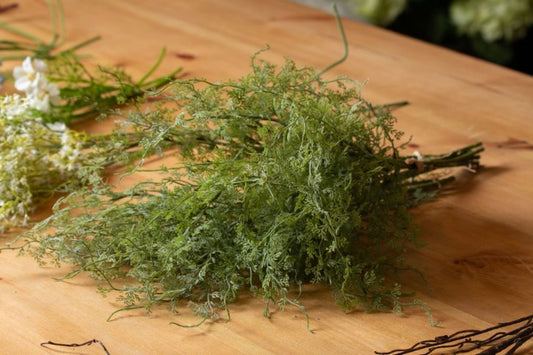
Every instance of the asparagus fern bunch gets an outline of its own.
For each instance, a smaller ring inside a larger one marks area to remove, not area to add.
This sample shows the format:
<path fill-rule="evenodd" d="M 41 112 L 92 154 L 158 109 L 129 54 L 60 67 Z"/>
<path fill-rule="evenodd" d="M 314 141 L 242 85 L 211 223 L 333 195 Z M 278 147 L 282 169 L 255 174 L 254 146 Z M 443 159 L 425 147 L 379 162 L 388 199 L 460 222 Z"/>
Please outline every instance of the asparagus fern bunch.
<path fill-rule="evenodd" d="M 250 290 L 266 300 L 266 314 L 270 304 L 303 306 L 289 292 L 303 283 L 325 284 L 331 287 L 339 304 L 346 309 L 400 310 L 408 301 L 395 277 L 397 272 L 408 268 L 403 259 L 407 247 L 416 243 L 416 228 L 408 210 L 450 180 L 440 171 L 459 166 L 477 168 L 482 145 L 475 144 L 448 154 L 423 157 L 403 154 L 402 132 L 394 128 L 395 119 L 386 105 L 373 105 L 361 96 L 361 84 L 347 78 L 325 79 L 314 69 L 297 67 L 291 59 L 278 67 L 253 56 L 251 73 L 240 79 L 215 83 L 197 79 L 175 81 L 172 89 L 156 94 L 158 103 L 151 109 L 139 109 L 123 115 L 128 134 L 142 134 L 140 157 L 177 148 L 176 164 L 154 169 L 162 175 L 160 181 L 146 181 L 122 191 L 101 184 L 72 194 L 58 203 L 53 215 L 19 238 L 24 241 L 20 251 L 32 254 L 38 261 L 73 264 L 73 270 L 67 278 L 86 270 L 103 281 L 102 292 L 118 291 L 126 309 L 149 308 L 158 303 L 167 303 L 173 310 L 182 300 L 188 300 L 201 319 L 216 319 L 243 290 Z M 124 278 L 135 281 L 120 287 L 114 280 Z"/>

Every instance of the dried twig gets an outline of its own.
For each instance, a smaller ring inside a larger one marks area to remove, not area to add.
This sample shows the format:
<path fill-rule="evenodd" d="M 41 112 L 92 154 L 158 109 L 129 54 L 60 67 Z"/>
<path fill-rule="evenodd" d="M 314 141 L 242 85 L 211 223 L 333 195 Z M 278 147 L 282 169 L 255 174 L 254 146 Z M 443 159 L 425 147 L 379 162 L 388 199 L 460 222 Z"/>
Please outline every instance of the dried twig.
<path fill-rule="evenodd" d="M 18 8 L 18 3 L 9 3 L 11 4 L 1 5 L 0 6 L 0 13 L 6 12 L 13 9 Z"/>
<path fill-rule="evenodd" d="M 77 347 L 88 346 L 92 344 L 99 344 L 105 352 L 107 355 L 111 355 L 103 343 L 100 340 L 94 339 L 81 343 L 69 343 L 71 344 L 60 343 L 49 341 L 41 343 L 40 345 L 44 347 L 48 348 L 49 345 L 65 347 Z"/>
<path fill-rule="evenodd" d="M 505 354 L 510 355 L 514 354 L 517 349 L 533 338 L 533 314 L 528 316 L 481 330 L 463 330 L 449 335 L 439 336 L 434 339 L 421 341 L 406 349 L 397 349 L 386 352 L 374 352 L 379 355 L 399 355 L 408 354 L 416 352 L 420 354 L 430 354 L 436 351 L 440 351 L 445 350 L 452 354 L 466 353 L 475 350 L 479 350 L 486 347 L 479 355 L 493 355 L 498 354 L 511 347 Z M 479 339 L 479 335 L 494 332 L 492 335 L 484 339 Z M 508 331 L 504 329 L 512 326 L 516 326 Z"/>

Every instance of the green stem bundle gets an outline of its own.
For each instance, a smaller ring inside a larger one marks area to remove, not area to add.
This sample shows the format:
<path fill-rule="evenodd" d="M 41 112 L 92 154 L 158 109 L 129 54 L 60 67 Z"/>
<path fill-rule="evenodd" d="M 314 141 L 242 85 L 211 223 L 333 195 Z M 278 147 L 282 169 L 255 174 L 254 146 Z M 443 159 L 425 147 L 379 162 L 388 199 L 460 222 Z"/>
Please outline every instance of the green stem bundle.
<path fill-rule="evenodd" d="M 372 105 L 360 96 L 360 85 L 346 78 L 323 81 L 311 68 L 298 68 L 290 59 L 280 68 L 253 57 L 251 74 L 237 80 L 215 83 L 197 79 L 177 80 L 167 92 L 157 94 L 154 108 L 135 111 L 123 116 L 129 131 L 141 135 L 141 157 L 178 147 L 180 163 L 155 169 L 163 175 L 159 182 L 143 182 L 125 191 L 117 192 L 104 185 L 76 192 L 58 203 L 52 216 L 21 237 L 24 241 L 21 252 L 28 252 L 41 261 L 65 262 L 75 266 L 71 276 L 85 270 L 104 281 L 103 291 L 120 291 L 125 310 L 150 307 L 158 303 L 168 303 L 172 310 L 183 300 L 188 300 L 201 319 L 217 319 L 242 290 L 247 289 L 265 298 L 267 304 L 302 306 L 289 293 L 294 287 L 307 283 L 323 284 L 331 287 L 340 305 L 346 309 L 399 310 L 408 302 L 395 277 L 396 271 L 408 269 L 403 260 L 406 247 L 416 242 L 416 229 L 409 212 L 413 203 L 427 200 L 419 197 L 441 186 L 448 179 L 441 176 L 443 170 L 460 165 L 474 170 L 479 163 L 480 144 L 474 144 L 448 154 L 421 157 L 402 154 L 401 133 L 394 128 L 395 119 L 386 105 Z M 115 285 L 113 280 L 127 277 L 137 282 L 121 287 Z M 437 179 L 430 176 L 436 170 L 440 172 Z"/>
<path fill-rule="evenodd" d="M 124 307 L 118 311 L 143 308 L 149 311 L 154 304 L 165 303 L 173 310 L 186 300 L 203 320 L 219 318 L 243 290 L 249 290 L 266 299 L 265 316 L 272 304 L 295 306 L 307 315 L 305 309 L 290 292 L 306 282 L 330 286 L 338 302 L 344 309 L 385 310 L 400 312 L 404 305 L 421 303 L 407 298 L 396 278 L 398 272 L 410 269 L 403 258 L 408 245 L 416 244 L 416 228 L 408 211 L 413 205 L 425 201 L 453 177 L 444 176 L 443 170 L 463 166 L 475 171 L 483 147 L 477 143 L 444 155 L 403 155 L 402 133 L 395 128 L 390 108 L 399 105 L 373 105 L 361 97 L 361 84 L 347 78 L 323 80 L 323 71 L 297 67 L 290 59 L 281 67 L 259 60 L 257 55 L 252 58 L 250 73 L 242 78 L 214 83 L 201 79 L 176 80 L 164 91 L 147 93 L 155 104 L 148 108 L 144 106 L 123 115 L 123 128 L 97 144 L 99 150 L 112 153 L 119 141 L 122 151 L 140 158 L 136 171 L 141 170 L 145 156 L 178 151 L 179 162 L 152 170 L 161 174 L 160 181 L 144 181 L 127 190 L 118 191 L 93 178 L 90 164 L 79 177 L 93 183 L 58 201 L 54 214 L 17 238 L 21 253 L 29 253 L 41 263 L 72 264 L 73 270 L 65 277 L 72 277 L 84 271 L 102 281 L 101 292 L 119 292 Z M 152 70 L 135 85 L 115 74 L 119 86 L 95 92 L 98 98 L 115 91 L 138 94 L 140 85 L 161 86 L 168 81 L 146 82 Z M 68 72 L 69 82 L 84 82 L 85 72 Z M 84 114 L 83 107 L 74 105 L 69 118 Z M 121 287 L 116 281 L 126 278 L 134 281 Z M 93 167 L 100 169 L 102 160 L 95 159 Z"/>
<path fill-rule="evenodd" d="M 45 122 L 62 122 L 67 123 L 78 122 L 84 119 L 108 115 L 114 109 L 132 104 L 136 99 L 141 97 L 147 92 L 158 90 L 175 80 L 183 68 L 179 68 L 165 75 L 148 80 L 160 65 L 167 51 L 163 48 L 152 66 L 139 80 L 135 80 L 123 70 L 119 68 L 99 66 L 94 70 L 90 70 L 80 61 L 79 57 L 72 53 L 68 53 L 57 57 L 51 63 L 49 79 L 60 87 L 62 101 L 60 105 L 55 106 L 49 114 L 40 114 Z"/>

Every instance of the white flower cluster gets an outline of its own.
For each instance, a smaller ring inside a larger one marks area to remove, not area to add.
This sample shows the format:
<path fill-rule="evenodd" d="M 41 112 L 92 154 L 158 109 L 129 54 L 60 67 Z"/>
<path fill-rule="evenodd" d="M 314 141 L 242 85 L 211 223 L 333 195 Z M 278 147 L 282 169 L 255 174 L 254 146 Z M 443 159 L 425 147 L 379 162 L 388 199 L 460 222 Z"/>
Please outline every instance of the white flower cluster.
<path fill-rule="evenodd" d="M 461 33 L 472 35 L 480 35 L 486 42 L 493 42 L 499 40 L 504 40 L 511 41 L 521 37 L 525 34 L 529 26 L 533 25 L 533 0 L 454 0 L 450 8 L 450 13 L 451 19 Z"/>
<path fill-rule="evenodd" d="M 50 111 L 51 105 L 58 105 L 60 102 L 60 91 L 56 84 L 50 82 L 46 76 L 47 66 L 45 62 L 39 59 L 32 59 L 31 57 L 27 57 L 22 63 L 22 65 L 13 69 L 13 76 L 15 80 L 15 88 L 25 93 L 29 107 L 33 108 L 46 113 Z"/>
<path fill-rule="evenodd" d="M 0 102 L 0 234 L 8 227 L 26 224 L 32 209 L 39 199 L 48 196 L 61 189 L 61 185 L 68 184 L 72 180 L 76 180 L 77 169 L 86 162 L 86 155 L 82 152 L 85 135 L 68 129 L 63 123 L 44 124 L 40 118 L 35 116 L 34 103 L 30 97 L 24 98 L 18 95 L 11 95 L 3 98 Z"/>

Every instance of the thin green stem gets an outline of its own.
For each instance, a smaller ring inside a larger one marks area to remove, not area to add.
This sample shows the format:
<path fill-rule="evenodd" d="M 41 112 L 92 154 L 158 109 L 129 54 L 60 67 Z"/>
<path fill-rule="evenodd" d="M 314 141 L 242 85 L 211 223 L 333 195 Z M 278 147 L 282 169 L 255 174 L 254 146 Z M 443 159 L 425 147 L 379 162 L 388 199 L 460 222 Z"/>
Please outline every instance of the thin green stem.
<path fill-rule="evenodd" d="M 127 306 L 119 309 L 115 311 L 110 314 L 106 321 L 109 322 L 113 320 L 112 318 L 118 313 L 121 312 L 130 310 L 146 308 L 142 305 L 136 305 L 134 306 Z"/>
<path fill-rule="evenodd" d="M 0 48 L 3 51 L 26 51 L 31 53 L 2 56 L 1 60 L 20 60 L 28 56 L 32 56 L 47 59 L 51 59 L 63 54 L 77 50 L 95 41 L 100 39 L 100 36 L 96 36 L 82 42 L 58 53 L 54 55 L 50 53 L 63 45 L 65 41 L 66 35 L 65 17 L 63 7 L 61 0 L 46 0 L 49 10 L 49 15 L 51 24 L 52 38 L 49 43 L 45 43 L 43 40 L 32 34 L 9 25 L 0 21 L 0 28 L 19 36 L 30 40 L 31 44 L 13 41 L 8 42 L 0 41 L 0 43 L 9 43 L 9 47 Z"/>
<path fill-rule="evenodd" d="M 338 10 L 336 4 L 334 4 L 333 9 L 335 16 L 336 23 L 340 33 L 344 49 L 344 53 L 342 57 L 338 60 L 329 65 L 317 73 L 316 77 L 321 77 L 324 73 L 339 65 L 347 59 L 349 51 L 347 39 L 345 33 Z"/>
<path fill-rule="evenodd" d="M 203 319 L 197 323 L 188 325 L 189 324 L 183 324 L 175 322 L 169 322 L 170 325 L 175 325 L 184 328 L 195 328 L 200 326 L 209 318 L 205 317 Z"/>
<path fill-rule="evenodd" d="M 44 45 L 43 41 L 37 37 L 27 32 L 13 27 L 8 25 L 8 24 L 1 22 L 0 23 L 0 28 L 12 33 L 13 34 L 26 38 L 40 45 Z"/>
<path fill-rule="evenodd" d="M 64 42 L 66 37 L 65 32 L 65 27 L 66 29 L 65 23 L 65 19 L 64 12 L 61 0 L 56 0 L 58 12 L 59 22 L 59 41 L 57 45 L 58 47 L 62 45 L 63 45 Z"/>
<path fill-rule="evenodd" d="M 161 91 L 165 91 L 165 86 L 166 84 L 170 84 L 171 82 L 176 76 L 179 73 L 183 70 L 183 68 L 179 68 L 164 76 L 144 83 L 143 87 L 149 90 L 153 90 L 157 89 Z"/>
<path fill-rule="evenodd" d="M 51 0 L 46 0 L 46 1 L 48 5 L 52 31 L 52 38 L 50 42 L 48 47 L 50 48 L 54 48 L 58 38 L 57 27 L 57 19 L 55 10 Z"/>
<path fill-rule="evenodd" d="M 137 84 L 140 88 L 144 83 L 147 78 L 151 76 L 160 65 L 163 59 L 166 52 L 166 48 L 164 46 L 162 50 L 161 50 L 157 59 L 153 66 L 152 66 L 138 82 Z"/>
<path fill-rule="evenodd" d="M 69 52 L 73 52 L 81 48 L 99 40 L 103 37 L 99 35 L 90 38 L 79 43 L 60 52 L 60 54 L 68 53 Z"/>

